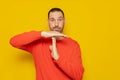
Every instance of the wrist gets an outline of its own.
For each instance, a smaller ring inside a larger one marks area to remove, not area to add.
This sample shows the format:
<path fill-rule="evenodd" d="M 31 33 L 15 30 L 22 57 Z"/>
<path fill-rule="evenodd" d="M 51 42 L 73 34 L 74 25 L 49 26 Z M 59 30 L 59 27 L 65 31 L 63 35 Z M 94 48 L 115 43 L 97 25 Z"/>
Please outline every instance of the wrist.
<path fill-rule="evenodd" d="M 44 37 L 45 37 L 45 31 L 41 31 L 41 36 Z"/>

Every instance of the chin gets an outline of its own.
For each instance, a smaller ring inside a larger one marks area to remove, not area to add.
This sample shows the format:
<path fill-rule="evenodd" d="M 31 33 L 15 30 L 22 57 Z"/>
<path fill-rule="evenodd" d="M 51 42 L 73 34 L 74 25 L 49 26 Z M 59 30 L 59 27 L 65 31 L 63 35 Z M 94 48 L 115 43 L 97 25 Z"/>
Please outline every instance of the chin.
<path fill-rule="evenodd" d="M 51 29 L 51 31 L 56 31 L 62 33 L 64 31 L 60 30 L 57 30 Z"/>
<path fill-rule="evenodd" d="M 55 31 L 62 33 L 62 31 L 56 30 Z"/>
<path fill-rule="evenodd" d="M 61 31 L 59 30 L 53 30 L 51 31 L 56 31 L 61 33 Z"/>

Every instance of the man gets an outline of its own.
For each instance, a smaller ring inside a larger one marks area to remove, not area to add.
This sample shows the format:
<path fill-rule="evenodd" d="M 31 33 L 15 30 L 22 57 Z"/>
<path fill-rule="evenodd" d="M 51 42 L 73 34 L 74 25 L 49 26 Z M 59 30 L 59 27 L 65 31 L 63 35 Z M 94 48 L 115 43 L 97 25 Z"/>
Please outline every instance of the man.
<path fill-rule="evenodd" d="M 17 48 L 25 50 L 31 53 L 33 56 L 35 64 L 36 72 L 36 80 L 82 80 L 83 73 L 84 71 L 81 58 L 81 54 L 80 49 L 78 43 L 70 38 L 63 34 L 63 30 L 65 22 L 65 19 L 63 11 L 59 8 L 52 8 L 48 13 L 48 24 L 50 28 L 50 31 L 35 31 L 27 32 L 20 34 L 17 35 L 12 38 L 11 37 L 10 44 L 13 46 Z"/>

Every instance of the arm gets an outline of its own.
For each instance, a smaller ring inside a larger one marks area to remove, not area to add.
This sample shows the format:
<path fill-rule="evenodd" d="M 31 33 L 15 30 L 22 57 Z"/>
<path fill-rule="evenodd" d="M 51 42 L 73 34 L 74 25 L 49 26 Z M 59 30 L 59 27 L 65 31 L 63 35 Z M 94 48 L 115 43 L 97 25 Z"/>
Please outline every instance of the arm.
<path fill-rule="evenodd" d="M 17 35 L 11 38 L 10 43 L 11 45 L 17 48 L 23 49 L 28 51 L 31 52 L 32 50 L 32 46 L 35 44 L 33 42 L 43 38 L 43 37 L 46 38 L 54 36 L 67 36 L 65 35 L 55 31 L 40 31 L 42 32 L 38 31 L 30 31 L 32 32 L 27 32 L 20 34 Z"/>
<path fill-rule="evenodd" d="M 42 38 L 41 33 L 40 31 L 31 31 L 29 32 L 25 32 L 21 34 L 19 34 L 15 36 L 10 39 L 10 44 L 15 47 L 17 48 L 26 49 L 28 48 L 29 45 L 29 47 L 33 45 L 34 44 L 30 44 L 33 42 L 37 40 Z M 28 51 L 29 51 L 29 50 L 28 49 Z"/>
<path fill-rule="evenodd" d="M 56 62 L 61 69 L 69 76 L 74 80 L 82 80 L 82 78 L 84 70 L 82 63 L 81 54 L 80 49 L 78 44 L 74 49 L 74 50 L 71 60 L 70 58 L 71 62 L 70 60 L 69 62 L 64 59 L 66 58 L 60 57 L 59 58 Z"/>

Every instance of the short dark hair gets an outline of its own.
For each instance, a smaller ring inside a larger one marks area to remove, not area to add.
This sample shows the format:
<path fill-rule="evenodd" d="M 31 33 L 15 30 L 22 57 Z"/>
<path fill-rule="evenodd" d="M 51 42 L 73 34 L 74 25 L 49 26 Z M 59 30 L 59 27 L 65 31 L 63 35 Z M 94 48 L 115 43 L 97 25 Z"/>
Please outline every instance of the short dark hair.
<path fill-rule="evenodd" d="M 58 8 L 53 8 L 49 10 L 48 15 L 48 19 L 49 17 L 50 12 L 60 11 L 63 15 L 64 18 L 64 13 L 62 9 Z"/>

